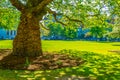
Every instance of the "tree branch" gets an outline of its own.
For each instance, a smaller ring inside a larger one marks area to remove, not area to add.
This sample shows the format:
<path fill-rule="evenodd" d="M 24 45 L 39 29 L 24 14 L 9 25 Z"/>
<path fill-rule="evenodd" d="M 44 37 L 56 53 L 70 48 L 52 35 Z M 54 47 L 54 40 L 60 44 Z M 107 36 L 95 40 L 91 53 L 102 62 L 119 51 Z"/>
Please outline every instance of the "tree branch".
<path fill-rule="evenodd" d="M 37 12 L 43 10 L 49 3 L 53 1 L 54 0 L 43 0 L 43 1 L 39 3 L 36 7 L 33 7 L 34 12 Z"/>
<path fill-rule="evenodd" d="M 51 14 L 53 14 L 53 16 L 56 22 L 57 22 L 61 24 L 66 26 L 67 24 L 64 23 L 58 20 L 57 17 L 58 14 L 54 11 L 53 11 L 49 8 L 46 7 L 46 10 Z M 60 13 L 59 15 L 61 15 Z"/>
<path fill-rule="evenodd" d="M 14 7 L 15 6 L 19 11 L 23 11 L 25 8 L 25 7 L 19 0 L 10 0 L 10 1 Z"/>
<path fill-rule="evenodd" d="M 86 16 L 86 17 L 90 17 L 99 16 L 101 14 L 97 13 L 99 14 L 87 15 Z"/>
<path fill-rule="evenodd" d="M 41 23 L 40 22 L 40 27 L 41 27 L 46 30 L 49 30 L 49 28 L 43 27 L 45 26 Z"/>
<path fill-rule="evenodd" d="M 83 27 L 84 25 L 84 24 L 81 20 L 75 19 L 71 19 L 70 17 L 66 16 L 65 16 L 68 20 L 76 22 L 80 22 L 82 25 Z"/>
<path fill-rule="evenodd" d="M 80 20 L 76 19 L 72 19 L 69 17 L 65 15 L 58 13 L 57 14 L 54 10 L 53 12 L 50 8 L 47 8 L 47 11 L 51 14 L 53 14 L 53 16 L 56 21 L 57 22 L 61 24 L 66 26 L 68 24 L 66 24 L 62 22 L 57 19 L 57 15 L 61 15 L 66 17 L 69 21 L 80 22 L 84 27 L 84 23 Z"/>
<path fill-rule="evenodd" d="M 62 22 L 57 19 L 57 14 L 53 14 L 53 16 L 56 22 L 57 22 L 63 25 L 67 26 L 68 25 Z"/>

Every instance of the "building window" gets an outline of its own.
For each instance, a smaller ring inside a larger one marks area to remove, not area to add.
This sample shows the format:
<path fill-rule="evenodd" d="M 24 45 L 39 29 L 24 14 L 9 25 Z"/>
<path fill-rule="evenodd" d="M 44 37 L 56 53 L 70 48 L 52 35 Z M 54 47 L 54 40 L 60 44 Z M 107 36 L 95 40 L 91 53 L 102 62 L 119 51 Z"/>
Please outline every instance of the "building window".
<path fill-rule="evenodd" d="M 4 39 L 3 35 L 2 37 L 1 35 L 1 39 Z"/>
<path fill-rule="evenodd" d="M 12 35 L 12 31 L 13 33 L 12 29 L 10 34 Z"/>
<path fill-rule="evenodd" d="M 6 34 L 9 35 L 9 30 L 8 31 L 7 29 Z"/>
<path fill-rule="evenodd" d="M 14 30 L 14 35 L 16 35 L 16 30 Z"/>

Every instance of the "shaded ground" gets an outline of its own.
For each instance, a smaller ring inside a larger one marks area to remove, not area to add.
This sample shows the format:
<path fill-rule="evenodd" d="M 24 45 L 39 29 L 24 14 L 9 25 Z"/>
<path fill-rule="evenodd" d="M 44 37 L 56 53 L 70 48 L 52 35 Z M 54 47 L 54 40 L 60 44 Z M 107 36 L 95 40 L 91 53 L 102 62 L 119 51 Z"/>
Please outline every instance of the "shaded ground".
<path fill-rule="evenodd" d="M 112 52 L 120 54 L 120 50 L 109 50 L 109 52 Z"/>
<path fill-rule="evenodd" d="M 22 57 L 14 56 L 10 54 L 11 52 L 11 50 L 5 49 L 7 50 L 3 49 L 1 50 L 0 51 L 0 68 L 5 69 L 18 69 L 22 70 L 20 69 L 25 70 L 41 70 L 54 69 L 66 67 L 70 67 L 77 66 L 85 62 L 85 61 L 79 58 L 76 59 L 71 57 L 71 56 L 64 54 L 46 53 L 48 52 L 44 53 L 44 55 L 43 56 L 33 57 L 28 57 L 30 58 L 26 57 Z"/>

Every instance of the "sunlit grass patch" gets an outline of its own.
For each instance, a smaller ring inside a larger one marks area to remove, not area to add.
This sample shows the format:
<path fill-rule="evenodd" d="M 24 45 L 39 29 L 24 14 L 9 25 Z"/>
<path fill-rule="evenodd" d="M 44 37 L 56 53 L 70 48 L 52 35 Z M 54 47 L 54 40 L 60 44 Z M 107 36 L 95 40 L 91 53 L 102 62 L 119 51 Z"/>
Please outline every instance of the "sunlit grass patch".
<path fill-rule="evenodd" d="M 48 51 L 50 52 L 55 51 L 59 51 L 65 49 L 71 49 L 75 50 L 84 51 L 93 52 L 103 54 L 107 54 L 107 55 L 112 53 L 114 53 L 109 51 L 114 50 L 120 50 L 120 46 L 114 46 L 116 45 L 120 45 L 120 42 L 102 42 L 88 41 L 68 41 L 54 40 L 44 40 L 43 39 L 42 44 L 43 51 Z M 12 49 L 12 40 L 0 40 L 0 49 L 4 49 L 9 48 L 7 49 Z"/>

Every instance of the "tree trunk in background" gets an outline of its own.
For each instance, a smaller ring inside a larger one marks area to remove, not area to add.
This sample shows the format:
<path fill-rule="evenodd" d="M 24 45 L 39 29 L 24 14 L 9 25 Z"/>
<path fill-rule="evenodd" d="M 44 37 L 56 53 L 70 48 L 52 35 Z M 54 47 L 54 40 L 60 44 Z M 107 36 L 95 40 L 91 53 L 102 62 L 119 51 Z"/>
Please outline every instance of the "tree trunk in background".
<path fill-rule="evenodd" d="M 13 53 L 12 53 L 13 55 L 22 56 L 33 56 L 31 57 L 35 56 L 42 55 L 42 48 L 40 36 L 40 32 L 39 21 L 37 18 L 38 17 L 36 17 L 30 13 L 26 12 L 28 13 L 23 13 L 21 14 L 20 23 L 18 27 L 17 34 L 13 42 Z"/>

